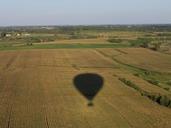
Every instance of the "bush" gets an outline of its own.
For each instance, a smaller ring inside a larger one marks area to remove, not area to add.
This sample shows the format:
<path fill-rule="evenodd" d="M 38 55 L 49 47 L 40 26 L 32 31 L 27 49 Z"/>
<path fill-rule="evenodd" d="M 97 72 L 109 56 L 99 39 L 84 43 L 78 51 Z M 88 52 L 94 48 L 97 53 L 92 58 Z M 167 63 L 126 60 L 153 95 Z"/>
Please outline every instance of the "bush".
<path fill-rule="evenodd" d="M 141 89 L 136 85 L 132 82 L 128 80 L 127 80 L 124 78 L 119 78 L 120 82 L 121 80 L 122 82 L 130 87 L 131 87 L 138 91 L 141 91 Z"/>
<path fill-rule="evenodd" d="M 136 73 L 135 72 L 134 76 L 140 77 L 140 74 Z"/>
<path fill-rule="evenodd" d="M 147 80 L 148 82 L 154 85 L 157 85 L 158 87 L 159 83 L 157 80 Z"/>
<path fill-rule="evenodd" d="M 171 89 L 168 87 L 166 87 L 162 88 L 168 91 Z"/>
<path fill-rule="evenodd" d="M 0 34 L 2 39 L 3 38 L 7 35 L 5 34 L 7 33 L 3 32 Z"/>
<path fill-rule="evenodd" d="M 166 83 L 169 85 L 171 85 L 171 80 L 170 80 Z"/>
<path fill-rule="evenodd" d="M 161 44 L 163 43 L 159 42 L 157 43 L 155 43 L 154 46 L 153 50 L 157 51 L 160 50 Z"/>
<path fill-rule="evenodd" d="M 166 96 L 161 96 L 160 101 L 160 103 L 158 104 L 165 106 L 169 106 L 169 105 L 171 102 L 171 100 Z"/>
<path fill-rule="evenodd" d="M 138 40 L 134 40 L 130 41 L 131 46 L 135 46 L 139 47 L 148 48 L 148 45 L 151 41 L 151 39 L 141 38 L 136 39 Z"/>
<path fill-rule="evenodd" d="M 107 41 L 111 43 L 120 43 L 124 41 L 121 39 L 108 39 Z"/>
<path fill-rule="evenodd" d="M 32 46 L 34 44 L 29 42 L 25 45 L 30 46 Z"/>
<path fill-rule="evenodd" d="M 146 91 L 143 90 L 137 86 L 137 85 L 130 81 L 125 79 L 126 78 L 119 78 L 119 80 L 123 82 L 125 84 L 132 88 L 133 88 L 138 91 L 141 95 L 147 97 L 151 100 L 163 106 L 170 107 L 171 109 L 171 101 L 170 97 L 166 96 L 167 95 L 163 95 L 156 93 L 150 93 Z"/>
<path fill-rule="evenodd" d="M 144 74 L 146 75 L 150 75 L 152 73 L 148 71 L 145 71 Z"/>

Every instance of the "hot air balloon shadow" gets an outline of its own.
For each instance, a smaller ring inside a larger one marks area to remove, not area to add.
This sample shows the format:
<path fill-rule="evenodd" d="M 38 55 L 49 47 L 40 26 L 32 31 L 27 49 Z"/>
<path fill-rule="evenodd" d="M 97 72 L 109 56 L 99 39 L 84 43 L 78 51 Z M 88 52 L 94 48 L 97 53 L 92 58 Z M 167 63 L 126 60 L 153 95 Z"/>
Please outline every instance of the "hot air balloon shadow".
<path fill-rule="evenodd" d="M 103 85 L 103 77 L 99 76 L 101 75 L 90 73 L 86 73 L 84 74 L 80 74 L 75 77 L 73 81 L 76 88 L 85 98 L 89 101 L 88 106 L 93 106 L 94 104 L 93 105 L 93 100 L 100 90 L 102 89 Z"/>

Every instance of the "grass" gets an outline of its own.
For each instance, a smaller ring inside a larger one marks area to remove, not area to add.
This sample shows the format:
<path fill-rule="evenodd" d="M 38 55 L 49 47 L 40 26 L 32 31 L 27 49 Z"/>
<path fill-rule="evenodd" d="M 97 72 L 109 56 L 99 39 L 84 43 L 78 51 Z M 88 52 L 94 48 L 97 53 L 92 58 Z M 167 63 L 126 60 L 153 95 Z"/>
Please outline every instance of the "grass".
<path fill-rule="evenodd" d="M 140 92 L 142 91 L 137 85 L 130 81 L 124 78 L 119 78 L 120 82 L 121 81 L 128 86 L 135 89 L 136 90 Z"/>
<path fill-rule="evenodd" d="M 115 59 L 113 60 L 117 61 L 120 64 L 125 68 L 131 72 L 136 76 L 141 78 L 152 84 L 156 86 L 158 86 L 166 90 L 169 90 L 170 86 L 169 88 L 170 84 L 169 86 L 168 82 L 170 80 L 171 74 L 167 73 L 158 72 L 154 71 L 149 71 L 151 70 L 144 69 L 134 66 L 126 64 L 123 63 Z"/>
<path fill-rule="evenodd" d="M 0 48 L 0 50 L 15 50 L 30 49 L 75 49 L 84 48 L 82 49 L 87 48 L 119 48 L 128 47 L 131 45 L 123 44 L 33 44 L 32 46 L 24 45 L 19 46 L 3 45 L 1 43 Z"/>
<path fill-rule="evenodd" d="M 170 85 L 171 81 L 170 83 L 171 74 L 170 73 L 160 72 L 149 70 L 138 67 L 128 64 L 126 64 L 118 60 L 114 57 L 111 57 L 112 60 L 116 62 L 123 68 L 126 70 L 127 70 L 136 76 L 141 78 L 150 83 L 156 86 L 158 86 L 168 91 L 169 89 L 170 91 L 171 83 Z M 105 56 L 109 57 L 109 56 L 102 52 L 98 50 L 98 52 L 99 52 Z"/>
<path fill-rule="evenodd" d="M 166 95 L 162 95 L 157 93 L 152 93 L 145 91 L 140 88 L 138 88 L 140 87 L 131 81 L 124 78 L 120 78 L 118 79 L 126 85 L 134 89 L 140 93 L 141 95 L 147 97 L 151 100 L 163 106 L 171 108 L 171 101 L 170 97 Z"/>

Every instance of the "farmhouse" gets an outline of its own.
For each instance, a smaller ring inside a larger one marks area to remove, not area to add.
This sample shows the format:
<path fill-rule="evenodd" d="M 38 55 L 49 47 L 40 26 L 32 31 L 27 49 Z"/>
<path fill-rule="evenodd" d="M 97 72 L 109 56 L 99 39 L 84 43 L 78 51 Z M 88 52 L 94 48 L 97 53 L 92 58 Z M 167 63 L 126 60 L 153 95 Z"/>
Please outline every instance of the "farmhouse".
<path fill-rule="evenodd" d="M 6 37 L 11 37 L 13 35 L 11 33 L 1 32 L 0 37 L 3 37 L 1 38 Z"/>
<path fill-rule="evenodd" d="M 28 33 L 23 33 L 22 36 L 30 36 L 30 34 Z"/>
<path fill-rule="evenodd" d="M 5 37 L 11 37 L 13 35 L 9 33 L 7 33 L 6 32 Z"/>

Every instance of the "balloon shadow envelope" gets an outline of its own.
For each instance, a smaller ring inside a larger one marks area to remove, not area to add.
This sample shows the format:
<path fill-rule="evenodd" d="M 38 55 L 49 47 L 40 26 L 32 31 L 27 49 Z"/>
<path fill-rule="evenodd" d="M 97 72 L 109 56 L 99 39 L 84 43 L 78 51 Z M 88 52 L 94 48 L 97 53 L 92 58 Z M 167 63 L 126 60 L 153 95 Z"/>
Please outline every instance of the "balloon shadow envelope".
<path fill-rule="evenodd" d="M 74 81 L 74 84 L 76 88 L 89 102 L 89 104 L 87 105 L 92 106 L 93 104 L 92 102 L 95 97 L 101 89 L 102 89 L 103 85 L 104 82 L 103 77 L 99 76 L 101 75 L 90 73 L 86 73 L 84 74 L 80 74 L 75 77 L 73 81 Z"/>

